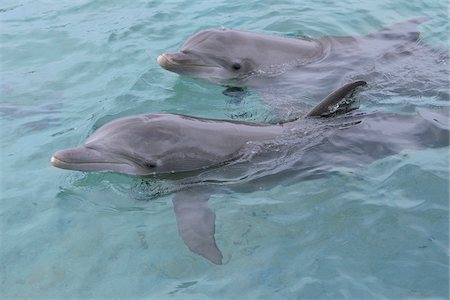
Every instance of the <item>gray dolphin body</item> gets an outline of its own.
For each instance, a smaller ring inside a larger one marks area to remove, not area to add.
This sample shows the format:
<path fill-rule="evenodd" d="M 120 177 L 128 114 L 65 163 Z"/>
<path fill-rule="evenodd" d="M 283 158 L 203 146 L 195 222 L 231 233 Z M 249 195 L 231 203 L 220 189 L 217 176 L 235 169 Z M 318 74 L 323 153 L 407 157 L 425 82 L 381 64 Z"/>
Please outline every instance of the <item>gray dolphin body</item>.
<path fill-rule="evenodd" d="M 55 153 L 51 160 L 52 164 L 60 168 L 84 171 L 111 171 L 134 175 L 144 175 L 193 171 L 210 167 L 229 161 L 239 155 L 239 150 L 249 141 L 260 141 L 274 138 L 283 131 L 282 126 L 272 126 L 268 124 L 198 118 L 185 115 L 162 113 L 147 114 L 127 117 L 110 122 L 101 127 L 80 146 L 75 148 L 62 150 Z"/>
<path fill-rule="evenodd" d="M 196 78 L 230 87 L 226 90 L 226 95 L 237 95 L 237 100 L 246 93 L 235 92 L 247 87 L 258 94 L 260 100 L 272 107 L 277 114 L 282 119 L 289 115 L 293 105 L 302 104 L 296 99 L 292 99 L 291 95 L 297 95 L 308 104 L 325 96 L 324 91 L 336 89 L 351 78 L 357 78 L 370 82 L 373 89 L 367 95 L 380 96 L 379 91 L 385 91 L 382 97 L 409 96 L 413 90 L 415 95 L 448 100 L 449 71 L 448 66 L 449 60 L 448 51 L 433 49 L 421 41 L 417 26 L 425 22 L 429 18 L 418 18 L 405 21 L 363 36 L 325 36 L 313 39 L 286 37 L 228 29 L 207 29 L 192 36 L 182 45 L 180 51 L 161 54 L 157 60 L 161 67 L 184 76 Z"/>
<path fill-rule="evenodd" d="M 285 130 L 295 126 L 295 122 L 273 125 L 265 123 L 199 118 L 185 115 L 165 113 L 153 113 L 149 114 L 126 117 L 107 123 L 96 131 L 79 147 L 57 151 L 51 158 L 51 162 L 54 166 L 65 169 L 84 171 L 110 171 L 133 175 L 144 175 L 193 171 L 212 167 L 234 159 L 240 155 L 240 150 L 249 142 L 255 142 L 273 139 L 282 134 Z M 366 85 L 365 81 L 356 81 L 340 88 L 324 99 L 305 116 L 310 117 L 319 116 L 329 113 L 337 104 L 348 96 L 359 86 Z"/>
<path fill-rule="evenodd" d="M 81 146 L 57 151 L 51 158 L 51 164 L 59 168 L 91 172 L 116 172 L 134 175 L 142 175 L 174 173 L 187 173 L 217 166 L 236 159 L 245 154 L 245 146 L 251 142 L 260 142 L 274 139 L 297 126 L 295 121 L 284 124 L 271 125 L 271 124 L 197 118 L 191 116 L 163 113 L 154 113 L 122 118 L 106 124 L 94 132 Z M 214 214 L 206 205 L 209 194 L 188 191 L 181 191 L 175 195 L 173 201 L 180 235 L 191 250 L 205 257 L 214 263 L 221 264 L 222 255 L 215 242 L 214 235 Z M 306 117 L 318 117 L 331 112 L 340 101 L 351 94 L 355 88 L 367 84 L 363 81 L 357 81 L 344 86 L 324 99 Z"/>
<path fill-rule="evenodd" d="M 334 122 L 337 118 L 320 118 L 336 113 L 337 104 L 365 82 L 357 81 L 342 87 L 324 99 L 304 118 L 278 125 L 197 118 L 189 116 L 161 113 L 127 117 L 110 122 L 99 128 L 79 147 L 57 151 L 51 158 L 51 163 L 56 167 L 73 170 L 101 172 L 110 171 L 135 175 L 161 174 L 168 179 L 174 175 L 174 181 L 195 178 L 209 172 L 225 173 L 228 166 L 244 173 L 249 169 L 248 165 L 232 165 L 238 161 L 259 162 L 257 157 L 250 155 L 252 143 L 263 143 L 273 141 L 287 135 L 288 140 L 297 145 L 288 152 L 301 153 L 302 157 L 294 163 L 289 159 L 290 167 L 281 173 L 243 183 L 236 188 L 245 190 L 253 187 L 268 186 L 267 180 L 285 178 L 292 180 L 303 179 L 295 174 L 304 173 L 311 177 L 311 169 L 327 169 L 327 163 L 357 165 L 399 152 L 403 149 L 419 149 L 429 147 L 441 147 L 449 144 L 448 118 L 431 112 L 413 116 L 403 116 L 379 114 L 356 116 L 343 114 L 345 126 L 337 126 Z M 210 194 L 214 192 L 211 186 L 201 180 L 201 184 L 186 187 L 175 193 L 173 200 L 175 215 L 180 236 L 189 249 L 216 264 L 222 264 L 223 256 L 215 241 L 215 214 L 207 205 Z M 307 148 L 302 147 L 303 138 L 299 142 L 295 137 L 295 132 L 299 132 L 303 135 L 311 136 L 310 140 L 318 140 L 315 144 Z M 263 154 L 259 159 L 266 159 Z M 353 155 L 342 155 L 349 152 Z"/>
<path fill-rule="evenodd" d="M 305 64 L 317 61 L 325 56 L 325 52 L 329 45 L 320 41 L 296 39 L 228 29 L 207 29 L 188 39 L 179 52 L 161 54 L 157 59 L 158 64 L 165 69 L 179 74 L 197 78 L 201 78 L 216 83 L 238 85 L 244 84 L 252 77 L 266 73 L 270 76 L 270 71 L 274 71 L 278 68 Z"/>
<path fill-rule="evenodd" d="M 326 36 L 316 39 L 307 39 L 293 38 L 229 29 L 207 29 L 192 36 L 183 44 L 180 51 L 161 54 L 157 59 L 158 64 L 165 69 L 186 76 L 203 79 L 215 83 L 237 86 L 254 86 L 259 81 L 279 75 L 294 68 L 312 65 L 319 69 L 325 67 L 332 72 L 334 67 L 339 67 L 340 74 L 347 69 L 354 67 L 352 63 L 361 62 L 371 57 L 387 55 L 393 56 L 395 48 L 408 42 L 418 42 L 419 34 L 416 29 L 417 25 L 429 19 L 427 18 L 420 18 L 399 23 L 375 33 L 359 37 L 338 37 Z M 406 47 L 396 53 L 401 56 L 409 54 Z M 308 72 L 316 70 L 302 70 Z"/>

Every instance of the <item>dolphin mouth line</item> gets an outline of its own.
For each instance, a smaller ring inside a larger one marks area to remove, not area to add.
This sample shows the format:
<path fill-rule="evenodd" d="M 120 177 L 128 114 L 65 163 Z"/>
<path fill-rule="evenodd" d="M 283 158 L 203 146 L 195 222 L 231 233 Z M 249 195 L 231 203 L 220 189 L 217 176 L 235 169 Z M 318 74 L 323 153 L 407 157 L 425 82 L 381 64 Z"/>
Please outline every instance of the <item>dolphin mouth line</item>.
<path fill-rule="evenodd" d="M 213 66 L 203 64 L 193 63 L 186 62 L 188 63 L 180 63 L 175 61 L 165 54 L 160 54 L 157 59 L 157 63 L 161 66 L 165 66 L 182 67 L 193 67 L 212 68 L 216 68 Z"/>
<path fill-rule="evenodd" d="M 104 164 L 123 165 L 129 165 L 125 163 L 111 162 L 105 161 L 101 161 L 81 162 L 67 162 L 58 158 L 54 156 L 52 156 L 50 160 L 50 163 L 54 166 L 64 166 L 79 165 L 100 164 Z"/>

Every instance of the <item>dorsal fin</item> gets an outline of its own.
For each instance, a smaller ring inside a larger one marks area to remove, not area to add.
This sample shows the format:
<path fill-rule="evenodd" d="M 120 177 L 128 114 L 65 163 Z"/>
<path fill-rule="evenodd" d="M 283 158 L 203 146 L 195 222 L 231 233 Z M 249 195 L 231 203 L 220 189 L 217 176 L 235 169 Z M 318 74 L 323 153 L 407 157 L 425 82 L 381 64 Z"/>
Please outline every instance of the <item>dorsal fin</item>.
<path fill-rule="evenodd" d="M 337 104 L 347 96 L 354 91 L 356 87 L 368 84 L 364 81 L 358 80 L 343 86 L 330 94 L 325 98 L 317 105 L 306 115 L 307 117 L 316 116 L 321 116 L 326 115 L 330 113 L 330 109 Z"/>
<path fill-rule="evenodd" d="M 414 42 L 418 41 L 420 37 L 420 33 L 417 27 L 422 24 L 426 22 L 431 20 L 431 17 L 420 17 L 399 22 L 389 26 L 381 29 L 375 32 L 368 34 L 367 37 L 372 38 L 380 38 L 386 40 L 386 39 L 395 40 L 406 40 Z"/>

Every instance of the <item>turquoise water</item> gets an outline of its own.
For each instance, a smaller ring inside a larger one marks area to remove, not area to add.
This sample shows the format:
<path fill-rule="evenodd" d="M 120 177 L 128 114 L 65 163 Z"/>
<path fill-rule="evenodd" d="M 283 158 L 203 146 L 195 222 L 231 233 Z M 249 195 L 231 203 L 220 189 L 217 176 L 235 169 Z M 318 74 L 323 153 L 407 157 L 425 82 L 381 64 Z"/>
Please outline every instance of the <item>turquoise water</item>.
<path fill-rule="evenodd" d="M 140 179 L 116 174 L 87 174 L 56 169 L 49 164 L 49 158 L 55 150 L 79 144 L 98 126 L 119 116 L 158 111 L 175 112 L 207 117 L 265 120 L 271 111 L 259 101 L 258 93 L 251 93 L 239 106 L 230 102 L 222 87 L 178 76 L 161 69 L 155 61 L 159 53 L 177 49 L 187 37 L 204 28 L 222 26 L 290 36 L 361 35 L 409 18 L 426 15 L 433 19 L 420 27 L 423 40 L 434 48 L 448 49 L 448 1 L 407 1 L 391 0 L 369 1 L 174 1 L 35 1 L 15 0 L 0 3 L 1 176 L 1 295 L 6 299 L 116 298 L 247 299 L 343 298 L 356 299 L 449 298 L 448 217 L 449 148 L 404 151 L 372 162 L 360 168 L 335 168 L 328 174 L 312 180 L 284 181 L 267 188 L 214 194 L 208 202 L 216 214 L 216 240 L 224 255 L 224 265 L 216 266 L 188 250 L 178 235 L 170 194 L 149 199 L 136 190 Z M 396 113 L 422 108 L 433 109 L 448 106 L 448 100 L 435 95 L 427 97 L 397 97 L 387 93 L 360 105 L 362 110 L 374 107 Z M 431 76 L 429 82 L 442 80 Z"/>

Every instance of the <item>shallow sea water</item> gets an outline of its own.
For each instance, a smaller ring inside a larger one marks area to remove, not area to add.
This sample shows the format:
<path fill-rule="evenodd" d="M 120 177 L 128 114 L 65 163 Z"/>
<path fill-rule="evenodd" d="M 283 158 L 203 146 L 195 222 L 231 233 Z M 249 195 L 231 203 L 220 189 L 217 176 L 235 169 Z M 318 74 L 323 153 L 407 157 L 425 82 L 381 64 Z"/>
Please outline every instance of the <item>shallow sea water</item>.
<path fill-rule="evenodd" d="M 221 26 L 290 36 L 361 35 L 406 19 L 426 15 L 433 19 L 420 27 L 423 40 L 433 47 L 448 49 L 448 1 L 380 0 L 376 1 L 94 1 L 7 1 L 0 2 L 1 202 L 0 295 L 5 299 L 119 298 L 182 299 L 352 299 L 449 298 L 449 148 L 407 150 L 375 161 L 362 168 L 338 168 L 316 179 L 284 182 L 267 189 L 213 195 L 209 202 L 216 214 L 216 240 L 224 255 L 224 265 L 217 266 L 188 250 L 179 237 L 170 194 L 150 200 L 138 196 L 134 189 L 140 179 L 116 174 L 87 174 L 56 169 L 48 163 L 53 151 L 79 144 L 98 126 L 117 117 L 147 112 L 165 111 L 208 117 L 265 120 L 270 112 L 252 92 L 240 105 L 231 103 L 220 86 L 181 77 L 163 70 L 156 64 L 156 57 L 163 52 L 177 49 L 187 37 L 204 28 Z M 428 98 L 381 97 L 361 106 L 401 112 L 407 103 L 408 109 L 449 107 L 448 99 Z"/>

